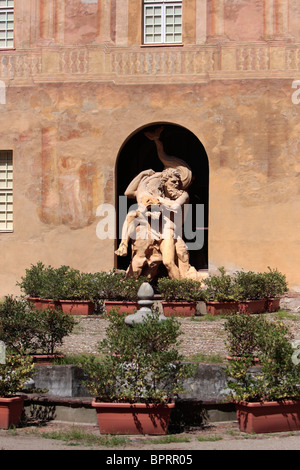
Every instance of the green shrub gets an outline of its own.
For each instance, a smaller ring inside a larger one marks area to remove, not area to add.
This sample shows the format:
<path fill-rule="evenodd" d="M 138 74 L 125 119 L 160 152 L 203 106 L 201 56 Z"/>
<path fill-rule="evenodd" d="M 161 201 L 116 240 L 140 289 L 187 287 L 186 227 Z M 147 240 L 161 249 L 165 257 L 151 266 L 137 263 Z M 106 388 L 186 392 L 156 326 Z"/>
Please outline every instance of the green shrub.
<path fill-rule="evenodd" d="M 224 267 L 219 267 L 219 274 L 214 275 L 210 275 L 207 279 L 204 279 L 204 283 L 206 287 L 204 291 L 204 296 L 206 301 L 224 302 L 229 301 L 236 301 L 240 299 L 239 289 L 235 281 L 234 277 L 226 273 Z"/>
<path fill-rule="evenodd" d="M 124 321 L 126 316 L 113 311 L 109 316 L 109 325 L 106 332 L 106 337 L 99 345 L 99 351 L 104 354 L 103 361 L 97 361 L 95 357 L 87 357 L 82 363 L 82 368 L 88 376 L 86 387 L 99 401 L 118 402 L 143 402 L 154 403 L 167 401 L 182 389 L 182 380 L 192 374 L 194 369 L 191 365 L 182 363 L 182 357 L 178 352 L 178 338 L 180 334 L 180 325 L 173 317 L 160 322 L 158 312 L 154 311 L 140 324 L 136 324 L 132 327 L 127 326 Z"/>
<path fill-rule="evenodd" d="M 34 365 L 31 359 L 27 357 L 23 357 L 15 354 L 7 353 L 6 356 L 6 360 L 5 364 L 0 364 L 0 397 L 8 397 L 14 395 L 19 392 L 21 392 L 25 384 L 33 375 L 33 371 Z"/>
<path fill-rule="evenodd" d="M 63 344 L 63 339 L 72 332 L 76 322 L 72 316 L 65 314 L 59 309 L 47 309 L 43 310 L 39 310 L 36 314 L 38 317 L 38 325 L 35 332 L 37 340 L 37 352 L 44 354 L 54 354 L 59 346 Z"/>
<path fill-rule="evenodd" d="M 253 316 L 252 334 L 253 342 L 253 349 L 259 361 L 259 368 L 255 368 L 257 373 L 255 373 L 249 369 L 253 365 L 251 355 L 245 357 L 241 360 L 231 361 L 227 369 L 227 374 L 229 378 L 228 385 L 231 391 L 229 396 L 235 401 L 274 401 L 288 399 L 300 399 L 300 364 L 295 364 L 292 358 L 294 350 L 291 342 L 292 336 L 290 329 L 286 326 L 279 322 L 274 322 L 263 319 L 259 316 Z M 236 337 L 232 343 L 232 338 L 228 337 L 233 349 L 235 348 Z M 251 350 L 251 337 L 247 348 Z M 245 329 L 249 323 L 246 320 Z"/>
<path fill-rule="evenodd" d="M 115 270 L 108 272 L 85 273 L 71 267 L 63 265 L 58 268 L 54 268 L 51 266 L 45 266 L 41 261 L 26 270 L 25 274 L 17 284 L 25 295 L 32 297 L 44 298 L 56 300 L 89 300 L 97 303 L 101 300 L 119 300 L 138 301 L 137 293 L 142 283 L 146 280 L 144 277 L 136 278 L 135 277 L 127 278 L 125 272 L 119 272 Z"/>
<path fill-rule="evenodd" d="M 36 333 L 38 326 L 38 316 L 25 299 L 18 300 L 8 295 L 0 305 L 0 322 L 1 326 L 0 331 L 0 340 L 4 342 L 8 348 L 10 348 L 16 353 L 23 354 L 21 353 L 35 351 L 38 347 L 38 343 Z"/>
<path fill-rule="evenodd" d="M 276 298 L 280 297 L 284 295 L 288 292 L 288 286 L 286 276 L 278 271 L 277 269 L 272 269 L 268 266 L 268 271 L 264 273 L 265 290 L 264 294 L 266 298 Z"/>
<path fill-rule="evenodd" d="M 146 279 L 142 276 L 138 278 L 134 277 L 126 278 L 125 272 L 119 272 L 115 270 L 105 273 L 101 273 L 101 277 L 99 280 L 99 298 L 104 300 L 127 301 L 138 301 L 138 291 L 141 285 Z"/>
<path fill-rule="evenodd" d="M 78 270 L 65 265 L 55 268 L 51 266 L 45 266 L 41 261 L 35 265 L 31 265 L 31 267 L 25 270 L 25 274 L 17 284 L 26 296 L 58 300 L 88 300 L 96 302 L 99 298 L 100 286 L 105 273 L 84 273 Z"/>
<path fill-rule="evenodd" d="M 36 265 L 32 265 L 25 270 L 25 274 L 17 284 L 25 294 L 31 297 L 38 297 L 49 298 L 44 294 L 47 289 L 47 284 L 46 280 L 47 276 L 47 272 L 48 272 L 54 268 L 48 267 L 47 269 L 42 262 L 38 262 Z"/>
<path fill-rule="evenodd" d="M 256 273 L 252 271 L 246 271 L 248 272 L 241 271 L 235 272 L 235 281 L 240 298 L 244 300 L 255 300 L 265 298 L 265 277 L 263 273 Z"/>
<path fill-rule="evenodd" d="M 224 326 L 227 337 L 225 343 L 229 354 L 234 357 L 241 357 L 243 358 L 248 357 L 252 358 L 257 354 L 259 340 L 258 335 L 260 327 L 263 328 L 265 324 L 265 321 L 263 317 L 256 317 L 255 315 L 243 314 L 233 314 L 228 316 Z"/>
<path fill-rule="evenodd" d="M 162 297 L 166 301 L 198 301 L 202 299 L 203 294 L 201 288 L 201 283 L 195 280 L 189 279 L 184 279 L 180 280 L 172 279 L 166 277 L 158 279 L 157 286 L 158 290 Z"/>
<path fill-rule="evenodd" d="M 255 300 L 267 298 L 279 297 L 285 294 L 288 290 L 286 277 L 277 270 L 273 270 L 269 267 L 267 272 L 239 271 L 236 272 L 232 275 L 226 273 L 224 267 L 220 267 L 218 275 L 211 275 L 206 279 L 204 281 L 206 288 L 204 292 L 205 300 L 221 302 L 226 301 L 249 300 Z"/>
<path fill-rule="evenodd" d="M 52 310 L 54 309 L 39 310 L 35 309 L 30 303 L 23 299 L 16 299 L 11 296 L 7 296 L 2 304 L 0 304 L 0 321 L 1 325 L 0 332 L 0 339 L 14 352 L 20 354 L 53 354 L 62 341 L 65 336 L 71 333 L 76 323 L 73 317 L 65 314 L 60 309 Z"/>
<path fill-rule="evenodd" d="M 56 270 L 55 290 L 51 298 L 58 300 L 83 300 L 96 301 L 99 297 L 99 283 L 100 281 L 99 274 L 83 273 L 78 270 L 66 266 L 62 266 Z"/>

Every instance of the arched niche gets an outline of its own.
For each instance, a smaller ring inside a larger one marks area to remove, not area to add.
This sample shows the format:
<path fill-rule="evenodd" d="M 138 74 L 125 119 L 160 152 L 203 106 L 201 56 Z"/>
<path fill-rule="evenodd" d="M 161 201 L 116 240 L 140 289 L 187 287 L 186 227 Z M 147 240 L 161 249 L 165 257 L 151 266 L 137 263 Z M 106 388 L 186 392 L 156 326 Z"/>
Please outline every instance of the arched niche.
<path fill-rule="evenodd" d="M 116 249 L 120 241 L 120 230 L 123 220 L 119 216 L 119 196 L 123 196 L 128 185 L 133 179 L 137 175 L 142 171 L 148 169 L 152 169 L 155 171 L 163 171 L 163 165 L 159 159 L 157 153 L 155 143 L 147 138 L 144 133 L 148 130 L 163 125 L 164 127 L 160 139 L 163 143 L 165 152 L 170 155 L 180 158 L 188 163 L 191 168 L 193 176 L 193 180 L 191 185 L 188 189 L 190 197 L 190 203 L 193 208 L 193 214 L 197 204 L 202 204 L 204 208 L 204 227 L 196 227 L 196 222 L 193 217 L 193 230 L 204 230 L 204 243 L 202 249 L 190 250 L 190 264 L 198 270 L 208 270 L 208 246 L 209 182 L 209 166 L 206 152 L 200 140 L 189 130 L 179 125 L 168 123 L 160 122 L 147 125 L 139 129 L 129 137 L 123 145 L 119 153 L 116 164 L 116 177 L 117 231 Z M 131 256 L 130 250 L 126 257 L 115 257 L 115 268 L 126 270 L 130 262 Z M 127 203 L 128 209 L 135 201 L 128 198 Z M 161 269 L 161 275 L 167 275 L 163 267 Z"/>

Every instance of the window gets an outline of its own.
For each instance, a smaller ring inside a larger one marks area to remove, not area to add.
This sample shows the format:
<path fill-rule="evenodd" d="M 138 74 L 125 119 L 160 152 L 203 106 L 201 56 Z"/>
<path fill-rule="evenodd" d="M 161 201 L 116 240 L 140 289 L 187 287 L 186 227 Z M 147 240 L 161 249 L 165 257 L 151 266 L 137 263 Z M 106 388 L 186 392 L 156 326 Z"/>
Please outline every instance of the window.
<path fill-rule="evenodd" d="M 0 151 L 0 231 L 13 231 L 13 172 L 12 151 Z"/>
<path fill-rule="evenodd" d="M 144 0 L 144 43 L 149 44 L 182 43 L 182 1 L 170 0 Z"/>
<path fill-rule="evenodd" d="M 13 48 L 14 44 L 14 0 L 0 0 L 0 48 Z"/>

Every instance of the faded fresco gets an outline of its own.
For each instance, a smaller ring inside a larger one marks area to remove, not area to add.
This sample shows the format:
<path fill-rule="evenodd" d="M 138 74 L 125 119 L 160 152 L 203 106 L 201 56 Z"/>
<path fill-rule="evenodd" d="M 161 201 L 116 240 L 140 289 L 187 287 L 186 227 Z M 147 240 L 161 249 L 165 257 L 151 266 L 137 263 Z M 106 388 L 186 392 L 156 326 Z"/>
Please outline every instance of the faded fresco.
<path fill-rule="evenodd" d="M 41 191 L 42 197 L 40 211 L 41 219 L 44 223 L 56 225 L 64 224 L 74 229 L 82 228 L 92 223 L 95 217 L 94 205 L 93 200 L 94 180 L 96 175 L 95 166 L 91 163 L 87 162 L 83 159 L 69 156 L 61 156 L 59 152 L 59 144 L 57 138 L 57 133 L 55 129 L 43 129 L 42 134 L 42 184 Z"/>

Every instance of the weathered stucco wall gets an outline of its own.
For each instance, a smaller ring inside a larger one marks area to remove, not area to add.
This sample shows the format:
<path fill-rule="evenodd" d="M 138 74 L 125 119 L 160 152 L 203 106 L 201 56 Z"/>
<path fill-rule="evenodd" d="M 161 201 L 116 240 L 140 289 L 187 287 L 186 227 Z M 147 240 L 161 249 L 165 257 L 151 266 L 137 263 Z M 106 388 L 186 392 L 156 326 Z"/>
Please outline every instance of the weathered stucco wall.
<path fill-rule="evenodd" d="M 205 147 L 210 165 L 209 254 L 211 270 L 223 265 L 228 269 L 246 269 L 263 270 L 269 265 L 286 273 L 291 287 L 299 288 L 300 282 L 297 261 L 300 249 L 299 232 L 299 214 L 300 192 L 299 188 L 300 108 L 291 101 L 291 80 L 212 81 L 199 85 L 165 85 L 135 86 L 81 83 L 65 84 L 46 84 L 28 88 L 8 87 L 7 102 L 0 115 L 0 130 L 1 148 L 14 149 L 14 232 L 0 234 L 3 271 L 0 278 L 1 294 L 13 292 L 15 282 L 29 265 L 39 260 L 56 266 L 66 264 L 88 271 L 106 270 L 114 267 L 114 240 L 98 240 L 96 229 L 99 219 L 96 215 L 96 208 L 103 203 L 115 203 L 115 167 L 118 154 L 125 140 L 141 127 L 154 122 L 168 122 L 184 126 L 196 135 Z"/>
<path fill-rule="evenodd" d="M 0 50 L 0 79 L 6 87 L 6 101 L 0 105 L 0 150 L 13 150 L 14 186 L 14 232 L 0 234 L 2 269 L 0 273 L 0 295 L 19 292 L 16 283 L 30 264 L 39 261 L 56 266 L 65 264 L 87 271 L 109 270 L 115 265 L 114 240 L 100 240 L 95 232 L 100 218 L 95 214 L 100 203 L 116 203 L 116 162 L 124 142 L 143 126 L 162 122 L 180 125 L 192 132 L 203 144 L 209 160 L 209 266 L 211 271 L 223 265 L 229 270 L 243 269 L 264 270 L 270 266 L 286 273 L 291 290 L 300 291 L 299 253 L 300 153 L 300 93 L 292 102 L 293 80 L 300 80 L 300 11 L 297 0 L 183 0 L 183 45 L 151 47 L 142 44 L 142 2 L 138 0 L 109 0 L 86 2 L 79 0 L 15 0 L 15 50 Z"/>

